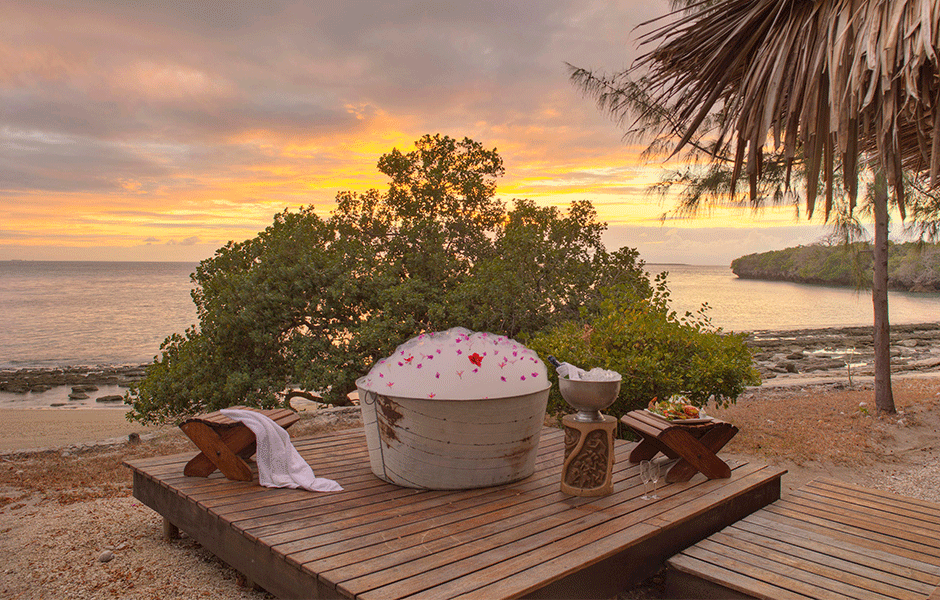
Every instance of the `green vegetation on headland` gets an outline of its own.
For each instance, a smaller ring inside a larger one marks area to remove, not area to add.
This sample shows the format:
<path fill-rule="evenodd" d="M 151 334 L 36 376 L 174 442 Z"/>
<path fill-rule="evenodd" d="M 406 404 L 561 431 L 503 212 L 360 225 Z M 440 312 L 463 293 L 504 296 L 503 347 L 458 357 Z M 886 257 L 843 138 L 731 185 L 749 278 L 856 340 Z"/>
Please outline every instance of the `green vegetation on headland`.
<path fill-rule="evenodd" d="M 847 245 L 826 245 L 818 244 L 788 248 L 783 250 L 752 254 L 736 258 L 731 265 L 732 271 L 740 278 L 859 287 L 869 287 L 872 280 L 872 260 L 871 245 L 860 242 Z M 918 292 L 940 292 L 940 244 L 924 244 L 909 242 L 889 245 L 888 285 L 890 289 Z"/>

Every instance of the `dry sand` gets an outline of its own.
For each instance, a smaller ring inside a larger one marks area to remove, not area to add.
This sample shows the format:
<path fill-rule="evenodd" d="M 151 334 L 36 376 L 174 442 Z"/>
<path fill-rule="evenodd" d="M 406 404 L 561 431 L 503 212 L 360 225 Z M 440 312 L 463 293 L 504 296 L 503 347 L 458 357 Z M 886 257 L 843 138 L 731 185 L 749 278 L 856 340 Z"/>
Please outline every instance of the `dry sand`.
<path fill-rule="evenodd" d="M 126 438 L 132 433 L 144 434 L 158 431 L 158 428 L 144 426 L 126 419 L 126 410 L 121 408 L 59 409 L 31 409 L 0 409 L 0 454 L 6 451 L 38 448 L 59 447 L 92 443 L 117 438 Z"/>

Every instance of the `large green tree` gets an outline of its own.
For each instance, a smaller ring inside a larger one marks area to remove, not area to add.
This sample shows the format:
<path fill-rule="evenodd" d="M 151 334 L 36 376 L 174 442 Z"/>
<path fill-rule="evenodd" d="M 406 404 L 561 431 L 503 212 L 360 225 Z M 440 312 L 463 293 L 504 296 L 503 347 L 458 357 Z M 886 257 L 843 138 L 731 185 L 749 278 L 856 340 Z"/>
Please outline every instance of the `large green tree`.
<path fill-rule="evenodd" d="M 566 212 L 517 199 L 509 211 L 495 196 L 496 180 L 504 171 L 498 153 L 470 140 L 431 135 L 420 138 L 411 152 L 392 151 L 379 159 L 378 167 L 390 180 L 387 191 L 342 192 L 330 217 L 319 217 L 312 207 L 276 214 L 273 224 L 250 241 L 227 244 L 198 266 L 193 279 L 199 326 L 168 337 L 144 379 L 127 396 L 133 408 L 128 417 L 144 422 L 167 422 L 195 413 L 241 403 L 270 406 L 286 402 L 285 390 L 294 389 L 319 392 L 329 403 L 344 404 L 356 381 L 379 358 L 389 355 L 398 344 L 420 333 L 460 326 L 523 338 L 553 322 L 596 309 L 602 299 L 601 288 L 617 283 L 645 296 L 651 293 L 650 283 L 634 249 L 608 253 L 601 242 L 603 227 L 589 202 L 574 202 Z"/>

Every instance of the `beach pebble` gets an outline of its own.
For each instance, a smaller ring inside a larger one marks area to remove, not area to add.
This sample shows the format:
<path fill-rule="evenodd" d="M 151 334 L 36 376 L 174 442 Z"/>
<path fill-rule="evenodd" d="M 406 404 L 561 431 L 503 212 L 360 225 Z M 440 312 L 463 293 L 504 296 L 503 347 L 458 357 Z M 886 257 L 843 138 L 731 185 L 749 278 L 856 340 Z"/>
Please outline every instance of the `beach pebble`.
<path fill-rule="evenodd" d="M 101 563 L 105 563 L 111 561 L 114 557 L 114 553 L 110 550 L 105 550 L 98 556 L 97 560 Z"/>

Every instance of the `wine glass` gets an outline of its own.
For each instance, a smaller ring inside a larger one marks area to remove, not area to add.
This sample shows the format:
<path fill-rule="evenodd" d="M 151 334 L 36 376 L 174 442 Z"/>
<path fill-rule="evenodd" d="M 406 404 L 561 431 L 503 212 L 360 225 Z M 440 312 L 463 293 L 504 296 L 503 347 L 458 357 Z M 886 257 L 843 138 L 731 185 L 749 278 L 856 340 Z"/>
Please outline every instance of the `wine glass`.
<path fill-rule="evenodd" d="M 649 485 L 651 481 L 651 464 L 649 460 L 642 460 L 640 463 L 640 475 L 644 488 L 644 493 L 640 498 L 644 500 L 649 500 L 652 498 L 649 494 Z"/>
<path fill-rule="evenodd" d="M 659 497 L 656 492 L 657 486 L 658 481 L 660 477 L 660 468 L 659 464 L 655 461 L 649 461 L 648 474 L 649 472 L 649 479 L 652 483 L 652 488 L 653 492 L 651 498 L 652 499 L 658 499 Z"/>

